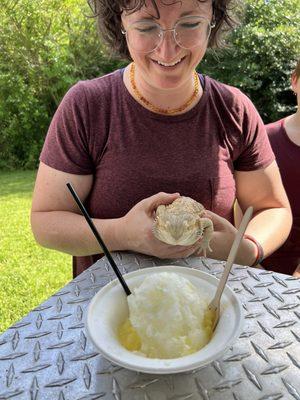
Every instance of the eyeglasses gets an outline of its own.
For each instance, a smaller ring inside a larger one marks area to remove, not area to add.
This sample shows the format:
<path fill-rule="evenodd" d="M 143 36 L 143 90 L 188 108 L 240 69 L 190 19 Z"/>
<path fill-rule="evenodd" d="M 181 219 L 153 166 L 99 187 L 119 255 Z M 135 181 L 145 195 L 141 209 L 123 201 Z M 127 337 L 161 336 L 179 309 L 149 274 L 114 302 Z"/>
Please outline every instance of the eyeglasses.
<path fill-rule="evenodd" d="M 207 42 L 211 32 L 211 29 L 216 26 L 204 17 L 198 16 L 189 16 L 179 19 L 172 29 L 162 29 L 160 25 L 152 21 L 141 21 L 131 24 L 126 31 L 122 29 L 122 32 L 126 37 L 128 45 L 137 52 L 146 53 L 152 52 L 160 46 L 164 38 L 166 32 L 172 32 L 176 44 L 185 49 L 190 49 L 202 45 Z"/>

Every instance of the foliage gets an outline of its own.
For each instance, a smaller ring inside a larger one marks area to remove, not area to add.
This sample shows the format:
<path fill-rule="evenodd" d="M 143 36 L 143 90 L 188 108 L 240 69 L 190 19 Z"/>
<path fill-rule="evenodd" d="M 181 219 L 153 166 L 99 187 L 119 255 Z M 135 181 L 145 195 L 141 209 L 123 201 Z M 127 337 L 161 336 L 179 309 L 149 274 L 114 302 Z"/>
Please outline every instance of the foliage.
<path fill-rule="evenodd" d="M 265 123 L 276 120 L 295 111 L 296 101 L 290 89 L 290 75 L 300 55 L 300 40 L 299 31 L 300 21 L 299 0 L 245 0 L 244 5 L 244 19 L 242 24 L 234 30 L 228 39 L 228 46 L 220 51 L 210 51 L 200 67 L 201 71 L 222 81 L 238 87 L 250 97 L 258 109 Z"/>
<path fill-rule="evenodd" d="M 31 309 L 35 307 L 66 284 L 72 277 L 72 267 L 71 256 L 51 250 L 39 247 L 34 240 L 29 223 L 29 217 L 32 193 L 35 177 L 35 171 L 15 171 L 13 172 L 0 172 L 0 274 L 0 332 L 4 331 L 11 325 L 28 313 Z"/>
<path fill-rule="evenodd" d="M 86 16 L 91 14 L 85 0 L 42 0 L 38 1 L 26 0 L 2 0 L 0 11 L 0 151 L 2 156 L 0 160 L 0 168 L 9 168 L 16 167 L 31 168 L 35 167 L 48 126 L 58 104 L 64 94 L 71 85 L 80 79 L 85 79 L 104 74 L 116 66 L 118 62 L 105 56 L 96 32 L 93 19 Z"/>
<path fill-rule="evenodd" d="M 33 168 L 37 166 L 39 154 L 51 119 L 62 97 L 71 85 L 81 79 L 87 79 L 102 75 L 124 65 L 121 61 L 110 58 L 98 38 L 94 20 L 86 0 L 1 0 L 0 17 L 0 168 Z M 201 71 L 224 82 L 238 87 L 248 94 L 260 112 L 265 122 L 277 119 L 295 110 L 295 101 L 290 90 L 290 73 L 294 63 L 300 53 L 299 33 L 300 19 L 299 0 L 244 0 L 245 16 L 244 23 L 229 36 L 227 49 L 219 51 L 210 51 L 199 67 Z"/>

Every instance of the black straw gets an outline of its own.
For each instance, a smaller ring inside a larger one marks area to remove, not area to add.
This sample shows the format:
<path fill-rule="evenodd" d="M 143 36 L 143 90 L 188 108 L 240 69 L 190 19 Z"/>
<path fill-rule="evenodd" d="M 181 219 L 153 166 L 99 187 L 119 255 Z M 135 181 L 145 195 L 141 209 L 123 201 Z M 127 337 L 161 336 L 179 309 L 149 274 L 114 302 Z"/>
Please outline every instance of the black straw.
<path fill-rule="evenodd" d="M 131 294 L 131 292 L 124 279 L 112 257 L 110 253 L 102 239 L 93 222 L 84 206 L 71 184 L 72 183 L 66 183 L 67 186 L 77 204 L 86 220 L 90 227 L 100 246 L 108 260 L 115 273 L 121 284 L 127 296 Z"/>

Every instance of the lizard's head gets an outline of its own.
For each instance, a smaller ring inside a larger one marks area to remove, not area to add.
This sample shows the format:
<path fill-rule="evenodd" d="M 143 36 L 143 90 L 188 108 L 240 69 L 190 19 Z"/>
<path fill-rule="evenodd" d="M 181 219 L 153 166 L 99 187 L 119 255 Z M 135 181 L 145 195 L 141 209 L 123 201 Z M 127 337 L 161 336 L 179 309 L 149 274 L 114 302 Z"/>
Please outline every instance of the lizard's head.
<path fill-rule="evenodd" d="M 197 215 L 186 212 L 179 214 L 170 213 L 165 209 L 163 213 L 159 213 L 156 218 L 154 224 L 153 230 L 155 237 L 164 242 L 168 244 L 177 245 L 177 244 L 184 245 L 190 245 L 195 243 L 199 239 L 203 236 L 203 230 L 199 228 L 199 218 Z"/>

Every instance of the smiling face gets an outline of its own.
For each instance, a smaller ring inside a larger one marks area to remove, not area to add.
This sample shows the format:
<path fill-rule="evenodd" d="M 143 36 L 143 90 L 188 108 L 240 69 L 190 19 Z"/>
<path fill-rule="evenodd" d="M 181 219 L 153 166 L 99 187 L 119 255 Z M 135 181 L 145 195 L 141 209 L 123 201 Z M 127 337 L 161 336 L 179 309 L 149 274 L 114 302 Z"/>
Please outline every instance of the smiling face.
<path fill-rule="evenodd" d="M 128 46 L 131 56 L 135 63 L 138 78 L 151 87 L 159 89 L 170 89 L 179 87 L 190 81 L 196 67 L 202 59 L 205 53 L 207 46 L 207 40 L 202 41 L 202 43 L 190 49 L 185 49 L 175 42 L 173 31 L 168 31 L 164 33 L 164 38 L 159 45 L 154 51 L 147 53 L 139 51 L 128 42 Z M 133 24 L 148 22 L 157 23 L 163 29 L 171 29 L 184 18 L 191 16 L 200 16 L 206 18 L 210 23 L 212 19 L 212 1 L 200 2 L 196 0 L 185 0 L 172 3 L 159 0 L 157 2 L 160 18 L 154 18 L 157 14 L 151 1 L 147 0 L 146 5 L 138 11 L 131 14 L 123 12 L 122 17 L 123 26 L 126 31 Z"/>

